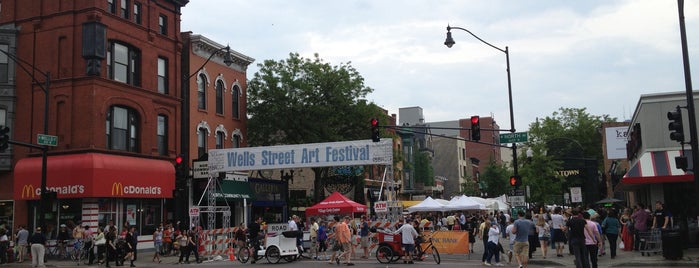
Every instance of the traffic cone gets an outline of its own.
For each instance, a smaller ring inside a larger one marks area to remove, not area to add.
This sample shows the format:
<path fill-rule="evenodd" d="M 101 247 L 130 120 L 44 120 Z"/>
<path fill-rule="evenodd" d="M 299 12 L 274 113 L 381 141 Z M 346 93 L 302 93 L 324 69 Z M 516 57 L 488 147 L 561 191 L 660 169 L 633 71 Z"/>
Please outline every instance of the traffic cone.
<path fill-rule="evenodd" d="M 235 261 L 235 255 L 233 249 L 234 248 L 229 248 L 229 260 L 231 261 Z"/>

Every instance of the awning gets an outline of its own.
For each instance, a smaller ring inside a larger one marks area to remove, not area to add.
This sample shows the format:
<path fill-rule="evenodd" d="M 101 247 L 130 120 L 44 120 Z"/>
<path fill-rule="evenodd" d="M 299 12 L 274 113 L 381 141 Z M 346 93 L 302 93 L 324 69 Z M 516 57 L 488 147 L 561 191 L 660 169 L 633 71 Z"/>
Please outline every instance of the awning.
<path fill-rule="evenodd" d="M 418 204 L 422 202 L 423 201 L 408 200 L 404 200 L 406 201 L 401 201 L 403 208 L 406 209 L 413 206 Z"/>
<path fill-rule="evenodd" d="M 143 158 L 93 153 L 51 156 L 47 157 L 47 171 L 46 182 L 47 190 L 57 192 L 57 198 L 111 197 L 116 198 L 171 198 L 174 187 L 175 170 L 173 164 L 167 161 Z M 40 196 L 42 161 L 41 157 L 19 159 L 14 169 L 14 182 L 13 191 L 15 200 L 38 200 Z"/>
<path fill-rule="evenodd" d="M 222 193 L 218 194 L 214 194 L 217 199 L 221 199 L 225 198 L 230 201 L 237 199 L 248 199 L 250 200 L 254 198 L 254 196 L 250 186 L 249 182 L 244 181 L 222 180 L 221 185 Z"/>
<path fill-rule="evenodd" d="M 645 152 L 624 176 L 622 179 L 621 184 L 641 184 L 664 183 L 689 182 L 693 181 L 693 175 L 685 173 L 683 170 L 676 168 L 675 163 L 675 157 L 681 155 L 681 151 L 654 151 L 652 152 Z M 691 154 L 687 154 L 689 163 L 691 163 Z"/>

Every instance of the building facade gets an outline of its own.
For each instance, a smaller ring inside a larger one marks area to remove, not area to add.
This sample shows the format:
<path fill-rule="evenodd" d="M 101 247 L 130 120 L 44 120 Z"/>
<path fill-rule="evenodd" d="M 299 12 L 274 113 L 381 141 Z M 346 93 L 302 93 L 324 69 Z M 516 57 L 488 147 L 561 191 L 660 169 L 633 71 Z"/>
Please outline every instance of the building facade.
<path fill-rule="evenodd" d="M 44 167 L 41 147 L 14 145 L 3 154 L 4 159 L 11 159 L 10 168 L 0 173 L 0 182 L 13 186 L 0 189 L 0 200 L 15 200 L 11 214 L 5 209 L 2 216 L 16 226 L 20 224 L 32 226 L 45 225 L 50 233 L 59 224 L 81 223 L 95 228 L 113 221 L 118 227 L 125 223 L 136 226 L 141 234 L 149 234 L 159 224 L 172 218 L 172 196 L 174 188 L 173 160 L 179 150 L 180 133 L 177 127 L 181 118 L 180 74 L 181 42 L 179 34 L 180 9 L 188 0 L 132 1 L 128 0 L 78 1 L 3 1 L 0 13 L 0 28 L 14 37 L 0 40 L 0 46 L 10 57 L 3 62 L 17 67 L 7 69 L 9 77 L 2 86 L 14 89 L 14 104 L 7 101 L 2 104 L 7 111 L 4 120 L 10 128 L 13 142 L 36 145 L 38 133 L 57 137 L 56 145 L 48 148 Z M 48 191 L 56 193 L 56 199 L 42 208 L 39 202 L 43 181 Z M 39 213 L 43 213 L 44 222 L 37 222 Z M 45 166 L 46 177 L 41 174 Z"/>

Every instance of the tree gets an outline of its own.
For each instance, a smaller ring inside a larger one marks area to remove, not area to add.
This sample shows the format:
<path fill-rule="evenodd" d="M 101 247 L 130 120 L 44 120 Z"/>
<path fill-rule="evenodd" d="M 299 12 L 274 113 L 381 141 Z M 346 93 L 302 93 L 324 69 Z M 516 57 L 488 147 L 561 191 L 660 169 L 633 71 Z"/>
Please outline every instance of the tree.
<path fill-rule="evenodd" d="M 481 174 L 479 179 L 481 184 L 484 188 L 485 192 L 487 192 L 489 197 L 494 197 L 499 196 L 506 193 L 507 189 L 510 189 L 509 182 L 509 178 L 511 173 L 505 165 L 496 163 L 496 161 L 489 161 L 489 164 Z"/>
<path fill-rule="evenodd" d="M 387 120 L 387 115 L 380 107 L 364 99 L 373 89 L 364 85 L 364 78 L 348 62 L 334 66 L 321 60 L 317 54 L 311 59 L 300 57 L 298 53 L 291 53 L 288 59 L 277 61 L 267 60 L 258 65 L 260 69 L 248 83 L 248 125 L 249 145 L 254 146 L 262 146 L 327 142 L 366 139 L 370 137 L 369 118 L 379 118 L 384 125 Z M 320 201 L 322 186 L 321 180 L 328 172 L 329 168 L 313 168 L 315 174 L 314 199 Z"/>
<path fill-rule="evenodd" d="M 613 122 L 617 120 L 607 115 L 598 116 L 589 114 L 585 108 L 561 108 L 549 116 L 530 124 L 528 148 L 532 149 L 533 154 L 531 158 L 524 158 L 519 162 L 524 164 L 520 170 L 524 185 L 530 185 L 530 202 L 555 203 L 562 202 L 562 192 L 567 182 L 564 176 L 557 175 L 556 171 L 561 170 L 563 162 L 553 160 L 559 159 L 564 155 L 573 155 L 577 157 L 598 160 L 603 159 L 602 148 L 602 137 L 598 130 L 603 122 Z M 603 161 L 597 161 L 597 170 L 603 170 Z"/>

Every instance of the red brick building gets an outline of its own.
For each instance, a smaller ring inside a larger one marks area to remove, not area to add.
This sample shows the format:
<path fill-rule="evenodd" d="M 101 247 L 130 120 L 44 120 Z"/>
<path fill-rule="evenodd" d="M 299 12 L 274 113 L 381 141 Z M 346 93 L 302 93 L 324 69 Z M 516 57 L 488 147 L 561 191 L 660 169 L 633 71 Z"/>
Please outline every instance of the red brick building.
<path fill-rule="evenodd" d="M 139 227 L 141 234 L 148 234 L 158 224 L 172 217 L 171 199 L 174 187 L 174 170 L 172 162 L 180 150 L 181 94 L 180 88 L 181 68 L 180 9 L 188 0 L 101 0 L 3 0 L 0 15 L 0 48 L 17 59 L 0 59 L 0 88 L 9 89 L 0 92 L 0 110 L 5 109 L 5 124 L 11 128 L 11 140 L 36 145 L 38 133 L 58 136 L 57 146 L 49 148 L 46 182 L 47 189 L 57 192 L 58 199 L 42 210 L 39 205 L 42 163 L 41 150 L 24 146 L 12 145 L 0 158 L 12 160 L 9 165 L 0 160 L 0 183 L 7 186 L 0 188 L 0 203 L 13 203 L 10 209 L 0 207 L 0 219 L 8 220 L 13 227 L 19 224 L 37 225 L 37 213 L 44 212 L 47 228 L 71 221 L 80 221 L 89 226 L 106 225 L 110 219 L 119 226 L 125 222 Z M 50 87 L 42 90 L 45 78 L 40 72 L 50 73 Z M 48 119 L 44 118 L 44 97 L 48 98 Z M 3 81 L 3 70 L 9 78 Z"/>

